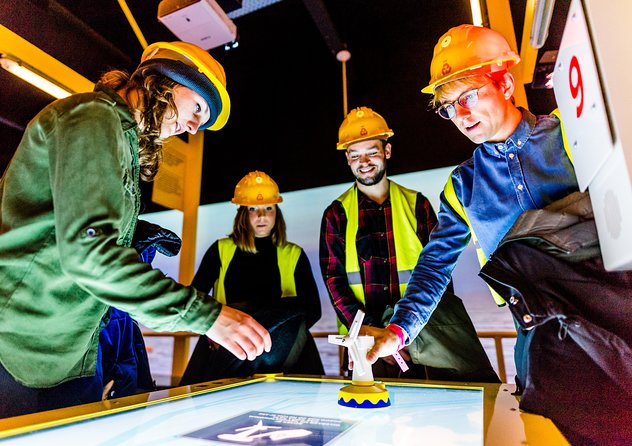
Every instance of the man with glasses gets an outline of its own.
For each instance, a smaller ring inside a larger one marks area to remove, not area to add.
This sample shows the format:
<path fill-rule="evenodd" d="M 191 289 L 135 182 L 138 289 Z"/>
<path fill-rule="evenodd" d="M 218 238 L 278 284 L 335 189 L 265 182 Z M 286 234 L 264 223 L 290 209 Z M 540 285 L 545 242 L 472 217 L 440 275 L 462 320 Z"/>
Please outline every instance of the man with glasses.
<path fill-rule="evenodd" d="M 564 145 L 560 121 L 554 116 L 535 116 L 512 101 L 516 81 L 507 69 L 520 61 L 501 34 L 486 28 L 463 24 L 450 30 L 439 39 L 433 54 L 430 84 L 421 91 L 433 95 L 432 104 L 440 117 L 452 121 L 463 134 L 478 145 L 471 158 L 457 167 L 451 174 L 442 193 L 438 222 L 420 256 L 403 298 L 398 303 L 390 323 L 402 328 L 409 341 L 423 328 L 440 299 L 459 256 L 472 239 L 483 264 L 488 259 L 480 274 L 500 293 L 494 295 L 500 305 L 506 300 L 516 323 L 518 336 L 515 352 L 520 409 L 550 417 L 573 444 L 629 445 L 632 437 L 632 323 L 632 271 L 604 271 L 588 194 L 579 192 L 572 161 Z M 393 352 L 400 346 L 399 339 L 389 330 L 379 330 L 374 349 L 367 354 L 369 362 Z"/>
<path fill-rule="evenodd" d="M 391 158 L 392 146 L 388 140 L 393 134 L 383 117 L 368 107 L 359 107 L 350 111 L 340 126 L 337 150 L 345 150 L 346 160 L 356 181 L 325 210 L 321 224 L 320 253 L 322 275 L 338 318 L 339 332 L 345 335 L 360 308 L 365 314 L 361 334 L 370 334 L 373 327 L 386 327 L 392 315 L 394 306 L 402 296 L 412 270 L 436 222 L 436 216 L 429 201 L 421 193 L 401 186 L 387 177 L 387 160 Z M 412 342 L 400 352 L 410 369 L 403 373 L 390 355 L 373 364 L 373 375 L 377 377 L 396 377 L 458 381 L 499 382 L 462 302 L 453 292 L 450 284 L 437 309 L 426 326 Z M 387 327 L 403 336 L 403 332 L 395 326 Z"/>
<path fill-rule="evenodd" d="M 508 68 L 519 62 L 519 57 L 500 34 L 490 29 L 471 25 L 462 25 L 451 29 L 440 38 L 434 50 L 430 84 L 421 91 L 434 95 L 431 103 L 440 117 L 452 121 L 465 136 L 478 145 L 471 158 L 460 165 L 452 172 L 442 194 L 438 222 L 417 263 L 403 298 L 397 303 L 391 323 L 401 327 L 406 335 L 404 344 L 391 330 L 383 330 L 376 334 L 375 346 L 368 354 L 369 361 L 391 354 L 414 339 L 430 318 L 451 278 L 451 274 L 461 253 L 473 238 L 481 259 L 489 258 L 520 214 L 527 209 L 538 209 L 575 191 L 578 187 L 572 163 L 564 149 L 559 119 L 552 116 L 535 116 L 525 109 L 516 106 L 512 98 L 516 82 Z M 522 383 L 525 374 L 522 355 L 524 338 L 520 330 L 516 349 L 517 385 Z"/>

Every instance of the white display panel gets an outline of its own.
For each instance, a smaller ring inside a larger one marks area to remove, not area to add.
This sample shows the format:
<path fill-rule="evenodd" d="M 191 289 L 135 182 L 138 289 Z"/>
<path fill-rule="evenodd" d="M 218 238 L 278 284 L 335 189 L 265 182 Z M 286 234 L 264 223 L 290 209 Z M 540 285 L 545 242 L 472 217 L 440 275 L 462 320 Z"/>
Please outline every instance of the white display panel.
<path fill-rule="evenodd" d="M 281 444 L 307 445 L 322 444 L 315 440 L 305 443 L 300 440 L 269 443 L 243 442 L 220 442 L 186 436 L 194 432 L 251 411 L 307 417 L 341 420 L 351 426 L 326 445 L 446 445 L 479 446 L 484 443 L 483 390 L 475 387 L 468 389 L 388 385 L 392 407 L 380 409 L 351 409 L 337 405 L 338 391 L 343 383 L 335 382 L 279 381 L 269 382 L 265 381 L 168 402 L 11 438 L 0 440 L 1 445 L 12 445 L 83 446 L 87 445 L 110 446 L 137 445 L 167 446 L 176 445 Z"/>
<path fill-rule="evenodd" d="M 623 38 L 632 14 L 632 3 L 628 0 L 610 0 L 606 2 L 598 0 L 572 0 L 558 57 L 554 79 L 555 93 L 580 186 L 589 190 L 605 268 L 611 270 L 632 270 L 632 129 L 631 92 L 629 82 L 632 75 L 632 58 L 628 57 L 630 53 L 629 39 Z"/>
<path fill-rule="evenodd" d="M 554 78 L 554 89 L 557 103 L 561 113 L 563 125 L 571 153 L 580 189 L 584 192 L 611 153 L 613 140 L 610 130 L 606 107 L 601 89 L 599 76 L 590 36 L 582 6 L 580 1 L 574 1 L 571 5 L 556 63 Z"/>
<path fill-rule="evenodd" d="M 614 153 L 608 160 L 591 183 L 589 189 L 605 268 L 610 271 L 627 270 L 632 270 L 632 207 L 632 184 L 621 146 L 617 143 Z"/>

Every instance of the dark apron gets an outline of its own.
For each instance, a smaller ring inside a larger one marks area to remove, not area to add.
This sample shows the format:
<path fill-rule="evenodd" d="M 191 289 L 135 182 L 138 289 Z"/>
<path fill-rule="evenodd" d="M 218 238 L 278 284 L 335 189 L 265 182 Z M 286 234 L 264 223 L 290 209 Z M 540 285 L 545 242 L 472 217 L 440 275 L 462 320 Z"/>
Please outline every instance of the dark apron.
<path fill-rule="evenodd" d="M 246 360 L 240 360 L 223 347 L 214 344 L 204 335 L 199 338 L 193 353 L 179 385 L 184 385 L 232 377 L 241 377 L 248 376 L 258 373 L 296 373 L 303 374 L 324 375 L 323 366 L 314 341 L 305 325 L 303 315 L 293 310 L 287 309 L 264 309 L 253 311 L 246 311 L 269 331 L 272 341 L 272 348 L 270 352 L 265 352 L 252 361 Z"/>

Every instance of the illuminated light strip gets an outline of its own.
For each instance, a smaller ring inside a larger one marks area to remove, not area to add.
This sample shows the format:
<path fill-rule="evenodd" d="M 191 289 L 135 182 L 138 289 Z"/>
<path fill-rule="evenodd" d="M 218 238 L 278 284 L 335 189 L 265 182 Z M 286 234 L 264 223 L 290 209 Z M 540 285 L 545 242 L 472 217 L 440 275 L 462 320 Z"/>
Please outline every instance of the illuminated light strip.
<path fill-rule="evenodd" d="M 73 92 L 69 91 L 44 77 L 44 75 L 39 73 L 35 69 L 20 61 L 10 57 L 5 54 L 0 54 L 0 66 L 9 72 L 56 98 L 63 98 L 71 95 Z"/>
<path fill-rule="evenodd" d="M 480 0 L 470 0 L 470 3 L 472 15 L 472 21 L 474 25 L 478 26 L 482 26 L 483 24 L 482 14 L 480 4 Z"/>
<path fill-rule="evenodd" d="M 80 92 L 88 92 L 94 90 L 94 83 L 39 48 L 4 26 L 0 24 L 0 56 L 18 62 L 22 67 L 32 68 L 31 71 L 39 75 L 56 86 L 60 87 L 71 93 Z"/>

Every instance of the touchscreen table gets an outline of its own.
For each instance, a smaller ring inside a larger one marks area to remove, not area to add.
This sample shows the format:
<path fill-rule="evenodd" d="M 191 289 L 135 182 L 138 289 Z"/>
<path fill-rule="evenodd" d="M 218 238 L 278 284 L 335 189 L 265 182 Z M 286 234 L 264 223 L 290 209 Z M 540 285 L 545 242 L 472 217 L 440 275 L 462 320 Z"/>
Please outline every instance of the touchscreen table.
<path fill-rule="evenodd" d="M 338 390 L 350 381 L 273 375 L 246 379 L 219 381 L 19 417 L 0 421 L 0 445 L 91 445 L 110 446 L 133 445 L 263 445 L 443 445 L 565 445 L 564 439 L 551 422 L 543 417 L 520 413 L 507 385 L 456 386 L 429 382 L 386 382 L 391 402 L 391 407 L 379 409 L 353 409 L 338 405 Z"/>

